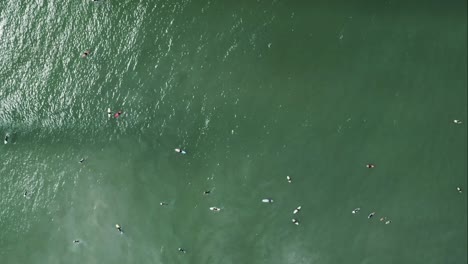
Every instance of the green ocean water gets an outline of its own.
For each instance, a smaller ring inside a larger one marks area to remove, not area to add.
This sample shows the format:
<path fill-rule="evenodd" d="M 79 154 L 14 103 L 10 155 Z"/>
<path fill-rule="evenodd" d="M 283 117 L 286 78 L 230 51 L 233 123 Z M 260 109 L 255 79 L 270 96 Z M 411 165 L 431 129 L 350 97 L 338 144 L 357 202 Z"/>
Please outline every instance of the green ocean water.
<path fill-rule="evenodd" d="M 152 0 L 132 1 L 0 1 L 0 137 L 9 134 L 9 143 L 0 145 L 0 264 L 113 263 L 270 264 L 467 263 L 467 1 L 263 1 Z M 124 111 L 120 118 L 107 118 L 107 108 Z M 183 147 L 189 154 L 179 155 L 173 149 Z M 88 48 L 92 53 L 86 58 L 79 57 Z M 296 216 L 291 213 L 298 205 L 303 208 Z M 121 224 L 124 235 L 115 230 L 115 224 Z M 275 200 L 270 204 L 261 203 L 263 197 Z M 367 163 L 375 163 L 375 169 L 364 168 Z M 301 221 L 298 227 L 291 222 L 292 217 Z M 208 210 L 214 206 L 221 208 L 220 213 Z M 358 214 L 350 213 L 356 207 L 362 208 Z M 371 220 L 366 217 L 370 212 L 377 212 Z M 465 191 L 461 195 L 456 191 L 457 185 Z M 378 219 L 392 220 L 388 226 Z"/>

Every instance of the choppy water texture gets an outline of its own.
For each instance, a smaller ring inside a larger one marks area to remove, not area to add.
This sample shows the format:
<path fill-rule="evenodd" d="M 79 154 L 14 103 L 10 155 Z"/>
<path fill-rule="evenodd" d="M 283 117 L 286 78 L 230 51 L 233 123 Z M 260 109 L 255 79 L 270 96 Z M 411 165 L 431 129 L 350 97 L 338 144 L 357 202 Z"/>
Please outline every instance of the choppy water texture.
<path fill-rule="evenodd" d="M 457 185 L 467 191 L 467 24 L 466 1 L 265 1 L 148 0 L 136 1 L 0 1 L 0 134 L 10 133 L 10 144 L 0 145 L 0 264 L 124 263 L 223 263 L 307 264 L 368 263 L 467 263 L 467 196 L 456 191 Z M 107 118 L 107 108 L 124 111 L 119 119 Z M 293 209 L 301 204 L 298 227 L 291 222 Z M 183 146 L 189 154 L 179 156 L 173 150 Z M 79 56 L 88 48 L 92 54 L 84 59 Z M 379 220 L 382 216 L 393 221 L 388 226 Z M 261 203 L 262 198 L 273 198 L 274 204 Z M 120 235 L 113 225 L 121 224 L 124 234 Z M 219 213 L 208 210 L 213 205 L 222 209 Z M 350 214 L 355 207 L 362 208 L 358 215 Z M 373 219 L 366 218 L 371 211 L 377 212 Z M 364 168 L 370 162 L 377 166 L 373 169 Z M 456 125 L 451 120 L 460 119 L 464 124 Z M 287 174 L 294 180 L 290 185 L 286 180 Z"/>

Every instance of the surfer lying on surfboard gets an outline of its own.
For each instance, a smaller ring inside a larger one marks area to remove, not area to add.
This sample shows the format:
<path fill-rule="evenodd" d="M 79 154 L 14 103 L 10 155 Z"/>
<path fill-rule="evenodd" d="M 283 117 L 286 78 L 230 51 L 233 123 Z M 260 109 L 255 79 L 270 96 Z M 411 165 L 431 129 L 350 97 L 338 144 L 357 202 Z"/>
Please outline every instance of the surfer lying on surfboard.
<path fill-rule="evenodd" d="M 122 111 L 120 110 L 114 114 L 114 118 L 118 118 L 122 115 Z M 112 116 L 112 112 L 110 108 L 108 108 L 107 111 L 108 117 L 111 118 Z"/>
<path fill-rule="evenodd" d="M 182 149 L 177 148 L 176 147 L 175 152 L 182 154 L 187 154 L 187 152 Z"/>

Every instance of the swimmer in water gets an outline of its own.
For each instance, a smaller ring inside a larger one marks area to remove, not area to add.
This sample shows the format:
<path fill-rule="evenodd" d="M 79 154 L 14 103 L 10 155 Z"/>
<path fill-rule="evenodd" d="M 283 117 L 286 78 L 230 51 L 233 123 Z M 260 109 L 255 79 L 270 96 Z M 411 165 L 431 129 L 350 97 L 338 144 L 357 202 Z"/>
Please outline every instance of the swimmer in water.
<path fill-rule="evenodd" d="M 178 248 L 178 252 L 179 251 L 183 253 L 186 253 L 186 250 L 182 248 Z"/>
<path fill-rule="evenodd" d="M 86 50 L 81 56 L 83 58 L 87 57 L 90 53 L 90 50 Z"/>
<path fill-rule="evenodd" d="M 291 184 L 292 180 L 290 176 L 287 176 L 286 178 L 289 184 L 290 182 Z"/>
<path fill-rule="evenodd" d="M 187 152 L 182 149 L 177 148 L 176 147 L 175 152 L 182 154 L 186 154 Z"/>
<path fill-rule="evenodd" d="M 351 212 L 354 214 L 358 213 L 360 210 L 360 208 L 356 208 Z"/>
<path fill-rule="evenodd" d="M 459 193 L 461 194 L 462 193 L 462 189 L 459 187 L 456 188 Z"/>
<path fill-rule="evenodd" d="M 293 212 L 293 214 L 297 214 L 301 209 L 301 206 L 298 206 Z"/>
<path fill-rule="evenodd" d="M 367 164 L 366 167 L 369 168 L 373 168 L 376 166 L 372 164 Z"/>
<path fill-rule="evenodd" d="M 114 114 L 114 118 L 119 118 L 122 113 L 122 112 L 120 109 L 118 112 Z"/>
<path fill-rule="evenodd" d="M 298 220 L 293 218 L 292 221 L 295 225 L 299 225 L 299 221 Z"/>
<path fill-rule="evenodd" d="M 373 212 L 369 214 L 368 217 L 369 219 L 373 217 L 375 214 L 375 212 Z"/>
<path fill-rule="evenodd" d="M 210 207 L 209 209 L 212 211 L 218 212 L 222 209 L 215 207 Z"/>
<path fill-rule="evenodd" d="M 261 202 L 266 203 L 273 203 L 273 199 L 267 198 L 261 200 L 263 201 Z"/>
<path fill-rule="evenodd" d="M 120 225 L 116 224 L 115 226 L 118 231 L 122 234 L 123 234 L 123 231 Z"/>

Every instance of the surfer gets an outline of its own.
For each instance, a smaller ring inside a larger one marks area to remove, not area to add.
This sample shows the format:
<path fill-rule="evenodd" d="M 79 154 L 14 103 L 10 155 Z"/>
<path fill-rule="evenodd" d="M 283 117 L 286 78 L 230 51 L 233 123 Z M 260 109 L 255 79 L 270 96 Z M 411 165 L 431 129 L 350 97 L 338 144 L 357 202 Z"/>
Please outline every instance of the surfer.
<path fill-rule="evenodd" d="M 4 138 L 4 144 L 7 144 L 9 139 L 9 134 L 7 133 Z"/>
<path fill-rule="evenodd" d="M 351 212 L 354 214 L 358 213 L 360 210 L 360 208 L 356 208 Z"/>
<path fill-rule="evenodd" d="M 80 240 L 73 240 L 73 243 L 78 244 L 76 243 L 80 243 Z"/>
<path fill-rule="evenodd" d="M 367 164 L 366 167 L 369 168 L 373 168 L 376 166 L 373 164 Z"/>
<path fill-rule="evenodd" d="M 187 152 L 182 149 L 177 148 L 176 147 L 175 152 L 182 154 L 186 154 Z"/>
<path fill-rule="evenodd" d="M 266 203 L 273 203 L 273 199 L 267 198 L 261 200 L 263 201 L 261 202 Z"/>
<path fill-rule="evenodd" d="M 293 212 L 293 214 L 297 214 L 301 209 L 301 206 L 298 206 Z"/>
<path fill-rule="evenodd" d="M 86 160 L 83 158 L 81 159 L 80 159 L 79 163 L 82 163 Z"/>
<path fill-rule="evenodd" d="M 375 212 L 373 212 L 369 214 L 368 217 L 369 219 L 373 217 L 375 214 Z"/>
<path fill-rule="evenodd" d="M 210 190 L 206 190 L 205 192 L 204 190 L 204 195 L 207 195 L 211 193 L 211 191 Z"/>
<path fill-rule="evenodd" d="M 391 220 L 389 220 L 384 223 L 386 224 L 390 224 L 391 222 Z"/>
<path fill-rule="evenodd" d="M 169 204 L 165 202 L 160 202 L 160 205 L 162 206 L 166 206 Z"/>
<path fill-rule="evenodd" d="M 109 108 L 107 109 L 108 117 L 109 118 L 111 118 L 112 114 L 111 109 Z"/>
<path fill-rule="evenodd" d="M 208 208 L 212 211 L 213 211 L 217 212 L 221 210 L 220 208 L 214 207 L 213 207 Z"/>
<path fill-rule="evenodd" d="M 462 193 L 462 189 L 459 187 L 456 188 L 459 193 Z"/>
<path fill-rule="evenodd" d="M 456 120 L 456 119 L 452 121 L 456 124 L 461 124 L 463 123 L 459 120 Z"/>
<path fill-rule="evenodd" d="M 123 112 L 119 110 L 118 112 L 114 114 L 114 118 L 119 118 L 122 113 Z"/>
<path fill-rule="evenodd" d="M 186 250 L 182 248 L 178 248 L 178 252 L 179 251 L 183 253 L 186 253 Z"/>
<path fill-rule="evenodd" d="M 299 221 L 298 220 L 293 218 L 292 221 L 295 225 L 299 225 Z"/>
<path fill-rule="evenodd" d="M 120 225 L 116 224 L 115 226 L 118 231 L 122 234 L 123 234 L 123 231 Z"/>
<path fill-rule="evenodd" d="M 292 180 L 290 176 L 287 176 L 286 178 L 289 184 L 290 182 L 291 184 Z"/>
<path fill-rule="evenodd" d="M 82 55 L 81 57 L 83 58 L 87 57 L 90 53 L 90 50 L 86 50 Z"/>

